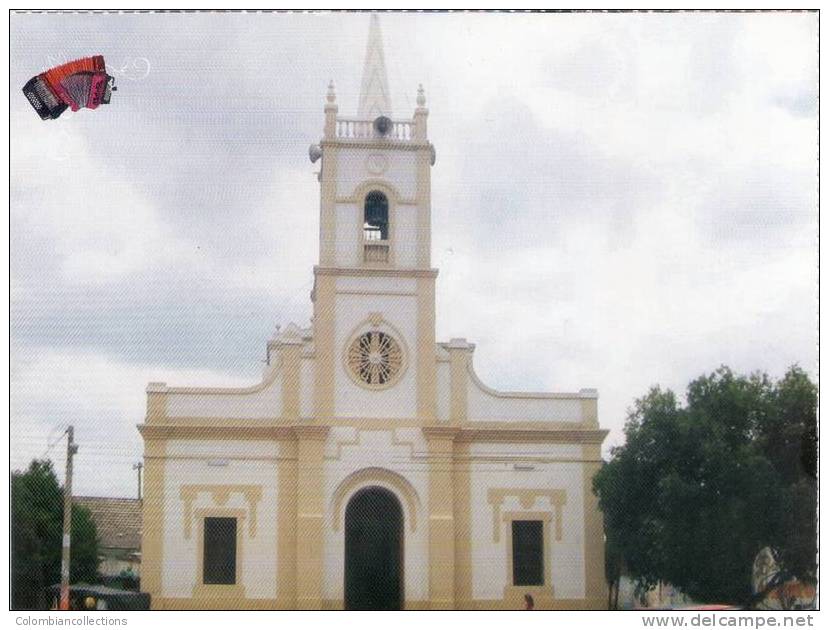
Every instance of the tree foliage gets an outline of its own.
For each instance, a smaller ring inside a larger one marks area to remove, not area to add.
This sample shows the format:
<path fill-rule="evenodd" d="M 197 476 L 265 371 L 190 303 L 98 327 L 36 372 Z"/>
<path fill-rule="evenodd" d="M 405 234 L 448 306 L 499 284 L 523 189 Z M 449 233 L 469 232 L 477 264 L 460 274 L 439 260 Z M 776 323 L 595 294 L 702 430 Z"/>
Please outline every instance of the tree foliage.
<path fill-rule="evenodd" d="M 63 492 L 49 460 L 33 460 L 25 472 L 13 471 L 11 481 L 12 589 L 12 609 L 35 609 L 40 607 L 43 588 L 60 581 L 63 520 Z M 96 527 L 90 511 L 74 504 L 72 509 L 70 578 L 72 582 L 93 582 L 97 579 L 98 547 Z"/>
<path fill-rule="evenodd" d="M 681 405 L 673 392 L 656 387 L 635 402 L 625 425 L 626 444 L 612 450 L 611 459 L 593 480 L 604 516 L 608 551 L 624 564 L 628 574 L 646 587 L 662 581 L 672 584 L 700 602 L 746 603 L 752 599 L 752 566 L 757 553 L 765 547 L 771 548 L 780 568 L 780 581 L 794 577 L 814 584 L 816 576 L 816 387 L 799 367 L 793 367 L 776 384 L 763 374 L 738 376 L 725 366 L 688 384 L 685 406 Z"/>

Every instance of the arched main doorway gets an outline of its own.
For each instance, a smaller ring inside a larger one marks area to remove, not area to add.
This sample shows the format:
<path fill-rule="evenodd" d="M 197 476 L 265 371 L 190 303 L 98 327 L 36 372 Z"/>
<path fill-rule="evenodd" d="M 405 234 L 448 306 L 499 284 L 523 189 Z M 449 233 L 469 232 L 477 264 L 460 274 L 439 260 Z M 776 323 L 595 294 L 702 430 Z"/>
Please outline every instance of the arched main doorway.
<path fill-rule="evenodd" d="M 352 610 L 400 610 L 403 603 L 403 513 L 399 501 L 391 491 L 380 487 L 370 487 L 358 491 L 349 501 L 345 513 L 345 608 Z"/>

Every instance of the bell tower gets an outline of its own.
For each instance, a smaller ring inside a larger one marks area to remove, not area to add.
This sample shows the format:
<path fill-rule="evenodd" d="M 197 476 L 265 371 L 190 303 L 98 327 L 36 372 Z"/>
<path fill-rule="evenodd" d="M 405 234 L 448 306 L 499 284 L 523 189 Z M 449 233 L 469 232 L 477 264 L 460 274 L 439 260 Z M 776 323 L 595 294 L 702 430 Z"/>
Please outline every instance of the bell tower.
<path fill-rule="evenodd" d="M 317 370 L 315 416 L 320 423 L 327 418 L 371 415 L 431 422 L 435 412 L 435 376 L 434 287 L 437 270 L 431 268 L 431 170 L 436 156 L 427 134 L 428 113 L 423 86 L 418 86 L 416 106 L 411 117 L 399 117 L 392 107 L 378 16 L 371 15 L 360 92 L 356 115 L 340 115 L 333 80 L 329 85 L 324 109 L 325 119 L 322 141 L 309 149 L 312 162 L 320 161 L 320 227 L 319 264 L 315 267 L 314 310 L 314 338 Z"/>

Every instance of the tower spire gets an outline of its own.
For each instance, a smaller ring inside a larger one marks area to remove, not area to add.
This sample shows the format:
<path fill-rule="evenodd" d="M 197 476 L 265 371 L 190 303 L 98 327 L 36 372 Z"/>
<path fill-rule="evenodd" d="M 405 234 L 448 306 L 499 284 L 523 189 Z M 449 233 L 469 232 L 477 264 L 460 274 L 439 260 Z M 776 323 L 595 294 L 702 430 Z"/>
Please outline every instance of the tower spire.
<path fill-rule="evenodd" d="M 375 118 L 382 115 L 391 117 L 392 108 L 384 59 L 382 37 L 377 13 L 372 13 L 370 23 L 369 32 L 358 107 L 358 116 L 362 118 Z"/>

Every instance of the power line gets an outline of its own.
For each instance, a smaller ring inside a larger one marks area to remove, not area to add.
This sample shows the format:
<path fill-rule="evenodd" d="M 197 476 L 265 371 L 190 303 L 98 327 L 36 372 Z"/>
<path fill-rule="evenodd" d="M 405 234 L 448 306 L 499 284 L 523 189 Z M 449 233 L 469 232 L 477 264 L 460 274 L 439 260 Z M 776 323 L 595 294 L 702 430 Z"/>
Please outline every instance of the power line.
<path fill-rule="evenodd" d="M 61 425 L 57 425 L 52 429 L 47 437 L 47 442 L 48 444 L 46 449 L 40 457 L 39 459 L 44 459 L 46 455 L 50 452 L 52 448 L 58 444 L 66 433 L 71 427 L 66 427 L 62 423 Z M 48 442 L 49 438 L 56 431 L 58 427 L 63 428 L 63 430 L 59 436 L 52 442 Z"/>

